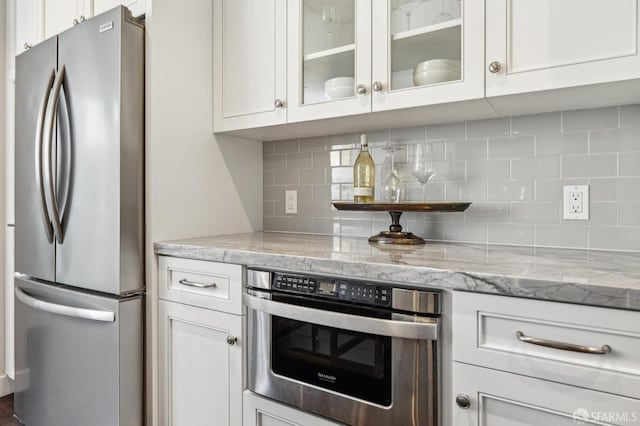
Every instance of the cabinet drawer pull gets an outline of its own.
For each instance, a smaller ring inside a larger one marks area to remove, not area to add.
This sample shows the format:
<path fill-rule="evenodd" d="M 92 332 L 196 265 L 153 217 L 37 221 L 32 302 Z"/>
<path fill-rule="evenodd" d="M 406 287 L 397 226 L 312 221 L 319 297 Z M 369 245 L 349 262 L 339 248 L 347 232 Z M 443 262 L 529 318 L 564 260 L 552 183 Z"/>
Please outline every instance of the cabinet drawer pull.
<path fill-rule="evenodd" d="M 180 284 L 199 288 L 213 288 L 217 287 L 217 286 L 215 282 L 207 283 L 202 283 L 186 280 L 188 279 L 182 279 L 178 281 Z"/>
<path fill-rule="evenodd" d="M 522 342 L 545 347 L 575 352 L 599 355 L 604 355 L 611 352 L 611 347 L 608 345 L 604 345 L 600 347 L 591 347 L 572 344 L 537 338 L 525 336 L 523 332 L 517 330 L 516 335 L 517 339 Z"/>

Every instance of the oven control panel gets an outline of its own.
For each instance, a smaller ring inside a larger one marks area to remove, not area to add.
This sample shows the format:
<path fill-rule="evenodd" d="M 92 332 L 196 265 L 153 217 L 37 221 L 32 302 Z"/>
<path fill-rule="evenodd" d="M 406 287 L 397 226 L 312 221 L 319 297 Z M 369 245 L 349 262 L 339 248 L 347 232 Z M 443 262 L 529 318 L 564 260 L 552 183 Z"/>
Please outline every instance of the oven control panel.
<path fill-rule="evenodd" d="M 314 295 L 332 299 L 357 302 L 362 303 L 380 306 L 391 306 L 391 300 L 392 288 L 387 286 L 347 280 L 314 277 L 276 273 L 273 280 L 272 288 L 283 291 L 293 293 Z"/>

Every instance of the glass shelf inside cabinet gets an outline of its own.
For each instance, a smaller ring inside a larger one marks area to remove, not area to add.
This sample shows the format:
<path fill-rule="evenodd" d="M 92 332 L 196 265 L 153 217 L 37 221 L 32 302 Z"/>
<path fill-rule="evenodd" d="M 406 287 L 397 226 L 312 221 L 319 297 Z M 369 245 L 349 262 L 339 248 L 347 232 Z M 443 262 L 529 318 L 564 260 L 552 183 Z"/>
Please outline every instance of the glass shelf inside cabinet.
<path fill-rule="evenodd" d="M 354 0 L 304 0 L 303 19 L 303 62 L 302 66 L 303 78 L 303 104 L 311 104 L 348 98 L 355 96 L 355 4 Z"/>
<path fill-rule="evenodd" d="M 402 9 L 407 0 L 391 0 L 391 6 L 397 5 L 397 9 L 391 9 L 391 17 L 390 54 L 391 90 L 409 89 L 414 87 L 441 84 L 462 80 L 462 31 L 463 21 L 460 15 L 461 2 L 457 0 L 436 0 L 418 1 L 410 15 Z"/>

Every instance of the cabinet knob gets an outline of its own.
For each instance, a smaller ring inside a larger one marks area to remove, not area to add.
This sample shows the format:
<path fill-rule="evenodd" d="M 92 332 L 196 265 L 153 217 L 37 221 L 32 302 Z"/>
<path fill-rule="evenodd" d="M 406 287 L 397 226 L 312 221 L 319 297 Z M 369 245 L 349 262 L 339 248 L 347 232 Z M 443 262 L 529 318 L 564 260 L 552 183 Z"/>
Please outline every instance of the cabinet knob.
<path fill-rule="evenodd" d="M 367 90 L 366 86 L 362 84 L 359 84 L 356 88 L 356 90 L 357 94 L 361 95 L 366 94 Z"/>
<path fill-rule="evenodd" d="M 79 19 L 80 24 L 81 23 L 85 21 L 87 19 L 83 16 L 85 15 L 81 15 Z"/>
<path fill-rule="evenodd" d="M 461 394 L 457 396 L 455 400 L 457 405 L 461 408 L 463 409 L 467 409 L 470 407 L 471 403 L 469 396 L 462 394 Z"/>
<path fill-rule="evenodd" d="M 237 342 L 238 338 L 235 336 L 233 336 L 229 335 L 228 337 L 227 335 L 226 341 L 228 344 L 232 346 L 233 345 Z"/>
<path fill-rule="evenodd" d="M 488 68 L 491 73 L 497 73 L 501 70 L 501 66 L 500 62 L 496 61 L 494 61 L 490 63 Z"/>
<path fill-rule="evenodd" d="M 74 18 L 72 22 L 74 26 L 78 25 L 79 23 L 78 19 Z"/>
<path fill-rule="evenodd" d="M 284 102 L 282 100 L 278 99 L 276 99 L 274 103 L 275 108 L 279 109 L 284 107 Z"/>
<path fill-rule="evenodd" d="M 27 50 L 33 47 L 32 46 L 32 45 L 28 43 L 25 43 L 24 45 L 24 49 Z"/>
<path fill-rule="evenodd" d="M 381 82 L 377 81 L 375 82 L 374 82 L 372 87 L 374 91 L 378 92 L 382 90 L 383 88 L 383 86 Z"/>

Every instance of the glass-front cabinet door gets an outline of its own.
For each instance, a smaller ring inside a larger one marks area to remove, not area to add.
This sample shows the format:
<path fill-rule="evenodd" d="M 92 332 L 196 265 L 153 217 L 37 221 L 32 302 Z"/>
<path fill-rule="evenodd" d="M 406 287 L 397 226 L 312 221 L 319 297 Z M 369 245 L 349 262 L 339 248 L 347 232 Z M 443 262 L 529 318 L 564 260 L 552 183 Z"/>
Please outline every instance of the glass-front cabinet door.
<path fill-rule="evenodd" d="M 371 111 L 371 0 L 289 0 L 288 5 L 288 70 L 289 118 L 290 122 L 357 114 Z"/>
<path fill-rule="evenodd" d="M 473 0 L 391 0 L 379 1 L 373 0 L 372 5 L 372 69 L 373 111 L 394 109 L 443 103 L 484 97 L 484 39 L 480 35 L 484 34 L 484 2 Z"/>

